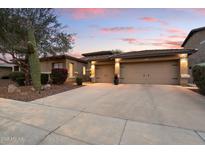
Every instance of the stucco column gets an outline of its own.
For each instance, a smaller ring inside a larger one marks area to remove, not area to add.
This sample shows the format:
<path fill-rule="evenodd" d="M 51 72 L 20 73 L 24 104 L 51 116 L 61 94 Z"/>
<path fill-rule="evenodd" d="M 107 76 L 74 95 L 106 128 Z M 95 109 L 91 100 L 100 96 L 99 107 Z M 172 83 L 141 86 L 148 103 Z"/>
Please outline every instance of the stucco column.
<path fill-rule="evenodd" d="M 12 72 L 16 71 L 15 70 L 14 67 L 16 66 L 12 66 Z"/>
<path fill-rule="evenodd" d="M 95 67 L 96 61 L 91 61 L 91 65 L 90 70 L 91 73 L 90 74 L 91 82 L 95 82 Z"/>
<path fill-rule="evenodd" d="M 68 75 L 66 81 L 69 82 L 70 81 L 69 76 L 70 75 L 69 70 L 69 63 L 66 58 L 65 63 L 66 66 L 64 67 L 67 69 Z"/>
<path fill-rule="evenodd" d="M 120 60 L 121 59 L 117 58 L 115 60 L 115 75 L 118 75 L 119 79 L 120 77 Z"/>
<path fill-rule="evenodd" d="M 190 76 L 188 72 L 188 55 L 186 54 L 181 54 L 180 57 L 180 85 L 187 85 L 188 84 L 188 80 L 190 77 Z"/>

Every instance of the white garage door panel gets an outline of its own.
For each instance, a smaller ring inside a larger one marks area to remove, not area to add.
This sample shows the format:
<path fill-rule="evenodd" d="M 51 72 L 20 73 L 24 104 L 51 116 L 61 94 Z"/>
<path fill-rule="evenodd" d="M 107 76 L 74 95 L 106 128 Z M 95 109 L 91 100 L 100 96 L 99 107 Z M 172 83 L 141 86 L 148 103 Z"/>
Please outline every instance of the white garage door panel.
<path fill-rule="evenodd" d="M 169 61 L 165 62 L 153 62 L 141 63 L 137 63 L 121 64 L 121 83 L 127 83 L 152 84 L 178 84 L 179 82 L 179 66 L 178 61 Z"/>
<path fill-rule="evenodd" d="M 96 82 L 101 83 L 112 83 L 114 78 L 114 65 L 96 65 Z"/>

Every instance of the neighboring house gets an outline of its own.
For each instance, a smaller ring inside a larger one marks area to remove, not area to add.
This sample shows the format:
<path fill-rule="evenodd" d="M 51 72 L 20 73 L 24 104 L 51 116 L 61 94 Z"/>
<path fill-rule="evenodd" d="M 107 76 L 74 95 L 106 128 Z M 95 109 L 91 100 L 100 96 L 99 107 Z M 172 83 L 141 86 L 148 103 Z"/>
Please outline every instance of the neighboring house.
<path fill-rule="evenodd" d="M 193 49 L 166 49 L 164 50 L 150 50 L 136 51 L 121 53 L 116 54 L 111 51 L 103 51 L 83 54 L 84 60 L 88 61 L 88 67 L 91 71 L 91 76 L 92 82 L 99 82 L 112 83 L 115 75 L 119 75 L 120 83 L 137 84 L 159 84 L 184 85 L 188 83 L 189 74 L 188 73 L 188 56 L 189 56 L 197 51 Z"/>
<path fill-rule="evenodd" d="M 183 43 L 182 46 L 183 47 L 186 49 L 193 48 L 191 49 L 195 49 L 199 50 L 195 53 L 189 56 L 189 73 L 191 74 L 192 67 L 196 64 L 200 63 L 205 62 L 205 27 L 200 27 L 202 28 L 199 28 L 191 30 L 191 31 L 186 38 Z M 193 82 L 193 80 L 192 75 L 189 81 L 192 82 Z"/>
<path fill-rule="evenodd" d="M 41 68 L 41 72 L 43 73 L 50 74 L 52 69 L 55 68 L 64 68 L 68 70 L 68 76 L 67 81 L 74 81 L 75 77 L 77 76 L 82 77 L 89 76 L 89 72 L 86 70 L 87 62 L 84 60 L 67 55 L 57 55 L 59 56 L 54 56 L 42 58 L 40 58 Z"/>
<path fill-rule="evenodd" d="M 5 76 L 8 76 L 11 72 L 15 71 L 19 71 L 19 68 L 15 65 L 14 64 L 0 63 L 0 79 Z"/>

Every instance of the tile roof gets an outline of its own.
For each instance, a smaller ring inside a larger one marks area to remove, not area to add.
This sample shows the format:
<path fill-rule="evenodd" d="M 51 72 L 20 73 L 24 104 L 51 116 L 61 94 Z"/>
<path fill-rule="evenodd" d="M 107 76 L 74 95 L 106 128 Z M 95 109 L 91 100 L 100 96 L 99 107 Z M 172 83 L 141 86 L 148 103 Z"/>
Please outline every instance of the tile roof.
<path fill-rule="evenodd" d="M 83 63 L 88 63 L 86 61 L 81 58 L 77 58 L 69 55 L 58 55 L 54 56 L 44 57 L 40 58 L 40 61 L 57 60 L 58 59 L 68 59 L 77 61 Z"/>
<path fill-rule="evenodd" d="M 94 56 L 107 55 L 111 55 L 116 54 L 121 52 L 118 51 L 112 50 L 109 50 L 105 51 L 100 51 L 87 53 L 81 54 L 86 57 L 90 56 Z"/>
<path fill-rule="evenodd" d="M 82 59 L 87 61 L 102 60 L 110 60 L 116 58 L 128 58 L 126 59 L 139 58 L 153 57 L 162 56 L 170 56 L 172 55 L 186 53 L 190 55 L 191 54 L 197 51 L 196 49 L 157 49 L 153 50 L 149 50 L 135 51 L 121 53 L 117 54 L 105 55 L 101 55 L 93 56 L 83 57 Z"/>
<path fill-rule="evenodd" d="M 99 60 L 108 60 L 114 55 L 99 55 L 95 56 L 91 56 L 80 58 L 86 61 Z"/>
<path fill-rule="evenodd" d="M 165 56 L 169 56 L 177 54 L 188 53 L 186 54 L 191 54 L 197 51 L 196 49 L 157 49 L 155 50 L 146 50 L 138 51 L 134 51 L 118 54 L 113 56 L 112 58 L 143 58 L 150 57 Z"/>

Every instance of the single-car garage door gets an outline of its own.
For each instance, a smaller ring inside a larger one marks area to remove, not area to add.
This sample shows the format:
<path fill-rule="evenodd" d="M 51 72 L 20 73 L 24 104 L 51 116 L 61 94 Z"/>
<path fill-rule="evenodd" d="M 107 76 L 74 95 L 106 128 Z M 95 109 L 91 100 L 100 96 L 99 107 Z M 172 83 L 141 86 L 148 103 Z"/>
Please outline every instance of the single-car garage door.
<path fill-rule="evenodd" d="M 114 65 L 96 65 L 96 69 L 95 67 L 96 73 L 96 82 L 101 83 L 111 83 L 113 82 L 114 74 Z"/>
<path fill-rule="evenodd" d="M 136 63 L 129 63 L 121 64 L 121 72 L 120 76 L 121 80 L 121 83 L 128 83 L 132 84 L 136 83 L 143 84 L 179 84 L 179 62 L 177 61 L 167 61 L 163 62 L 156 62 Z"/>

